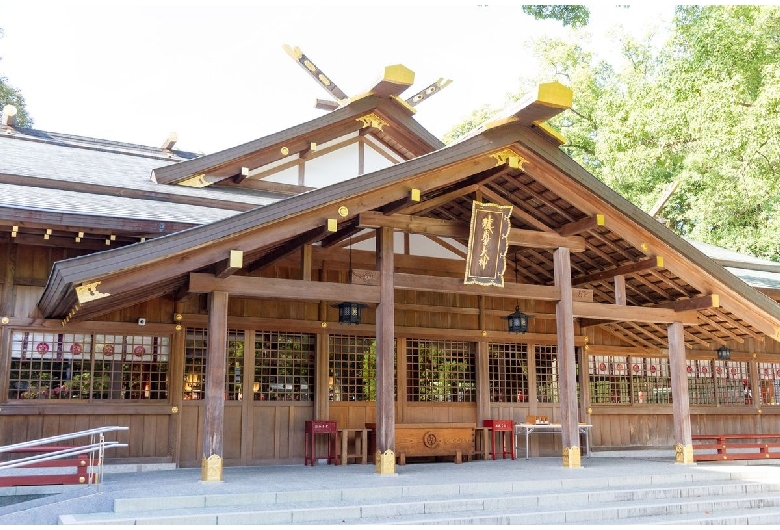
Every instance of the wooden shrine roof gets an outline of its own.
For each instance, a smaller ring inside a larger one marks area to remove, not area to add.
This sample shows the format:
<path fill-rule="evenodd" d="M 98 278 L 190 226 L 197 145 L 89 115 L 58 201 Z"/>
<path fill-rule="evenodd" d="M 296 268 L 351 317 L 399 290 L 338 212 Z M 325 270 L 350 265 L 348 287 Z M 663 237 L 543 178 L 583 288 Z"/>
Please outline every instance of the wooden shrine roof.
<path fill-rule="evenodd" d="M 696 310 L 697 325 L 685 325 L 685 343 L 696 350 L 731 341 L 743 342 L 747 337 L 780 339 L 780 305 L 752 288 L 677 235 L 603 184 L 558 149 L 558 144 L 537 126 L 517 117 L 527 116 L 521 108 L 515 118 L 504 119 L 460 142 L 385 169 L 287 199 L 227 218 L 135 245 L 56 263 L 38 306 L 46 318 L 89 319 L 149 299 L 187 290 L 190 272 L 210 272 L 234 250 L 244 251 L 244 273 L 272 262 L 267 256 L 283 257 L 304 244 L 343 239 L 359 230 L 361 213 L 399 214 L 469 224 L 473 194 L 480 193 L 484 200 L 513 205 L 513 229 L 547 237 L 582 237 L 585 251 L 571 253 L 573 286 L 593 290 L 593 303 L 612 305 L 616 301 L 611 277 L 620 274 L 625 277 L 627 305 Z M 520 283 L 553 286 L 552 256 L 547 245 L 511 247 L 505 280 L 510 283 L 515 259 L 520 273 Z M 655 350 L 667 347 L 666 324 L 623 320 L 590 322 L 581 321 L 582 325 L 598 325 L 628 345 Z M 96 283 L 95 292 L 104 295 L 79 304 L 75 287 Z M 323 228 L 331 217 L 341 220 L 335 236 Z M 421 201 L 409 202 L 409 189 L 420 189 Z M 506 155 L 523 158 L 520 166 L 506 162 Z M 349 213 L 340 218 L 339 207 L 345 207 Z M 529 109 L 538 111 L 538 102 L 531 102 Z"/>

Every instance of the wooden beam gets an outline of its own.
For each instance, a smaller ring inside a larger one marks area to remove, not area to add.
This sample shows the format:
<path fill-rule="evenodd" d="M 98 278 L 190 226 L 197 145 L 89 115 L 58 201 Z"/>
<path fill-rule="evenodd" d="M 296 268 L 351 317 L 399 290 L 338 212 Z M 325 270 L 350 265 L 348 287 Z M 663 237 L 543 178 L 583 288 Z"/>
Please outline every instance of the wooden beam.
<path fill-rule="evenodd" d="M 375 94 L 387 97 L 394 96 L 398 96 L 413 84 L 415 75 L 413 71 L 400 64 L 385 67 L 379 79 L 366 91 Z"/>
<path fill-rule="evenodd" d="M 336 245 L 348 238 L 349 238 L 363 230 L 358 224 L 358 218 L 356 217 L 347 222 L 334 233 L 331 233 L 322 239 L 320 243 L 322 248 L 328 248 Z M 372 233 L 370 237 L 374 237 Z"/>
<path fill-rule="evenodd" d="M 614 322 L 638 322 L 669 323 L 677 321 L 687 325 L 701 325 L 698 316 L 695 312 L 676 312 L 672 309 L 638 306 L 624 306 L 608 304 L 579 302 L 575 301 L 573 307 L 574 317 L 606 320 Z"/>
<path fill-rule="evenodd" d="M 557 231 L 560 236 L 566 236 L 578 234 L 585 231 L 588 231 L 601 226 L 605 226 L 605 218 L 604 214 L 596 214 L 596 215 L 582 219 L 578 221 L 572 222 L 562 226 Z"/>
<path fill-rule="evenodd" d="M 547 224 L 521 209 L 517 205 L 517 201 L 504 198 L 483 185 L 478 188 L 485 198 L 499 204 L 511 203 L 515 205 L 512 210 L 512 217 L 517 219 L 536 228 L 541 231 L 548 232 L 555 232 Z"/>
<path fill-rule="evenodd" d="M 240 172 L 233 176 L 232 179 L 233 183 L 237 184 L 241 184 L 244 181 L 249 177 L 249 171 L 250 171 L 248 167 L 242 167 Z"/>
<path fill-rule="evenodd" d="M 239 271 L 243 266 L 243 251 L 235 250 L 230 250 L 229 257 L 215 264 L 214 268 L 215 272 L 214 273 L 216 278 L 225 278 Z"/>
<path fill-rule="evenodd" d="M 664 264 L 664 260 L 662 256 L 656 256 L 641 261 L 598 272 L 596 273 L 572 279 L 573 285 L 580 285 L 594 282 L 612 278 L 619 275 L 624 276 L 655 268 L 663 268 Z"/>
<path fill-rule="evenodd" d="M 302 245 L 311 244 L 320 240 L 330 233 L 326 227 L 320 226 L 309 230 L 289 240 L 262 256 L 257 260 L 251 263 L 247 269 L 251 273 L 262 269 L 298 250 Z"/>
<path fill-rule="evenodd" d="M 454 238 L 467 239 L 469 235 L 469 226 L 462 222 L 399 214 L 387 215 L 369 211 L 360 214 L 358 224 L 362 227 L 367 228 L 390 227 L 403 232 Z M 511 228 L 507 239 L 510 246 L 553 249 L 565 246 L 574 252 L 582 252 L 586 248 L 584 239 L 580 237 L 562 237 L 556 234 L 531 230 L 524 230 L 516 228 Z"/>
<path fill-rule="evenodd" d="M 560 299 L 558 287 L 550 286 L 508 283 L 503 287 L 472 285 L 463 285 L 463 278 L 458 278 L 431 276 L 402 273 L 394 273 L 394 284 L 396 289 L 480 295 L 504 298 L 508 297 L 532 300 L 541 300 L 556 301 Z M 352 285 L 378 285 L 377 271 L 356 269 L 352 271 L 351 281 Z M 573 298 L 586 304 L 592 300 L 592 291 L 583 289 L 573 289 Z"/>
<path fill-rule="evenodd" d="M 720 298 L 718 294 L 709 294 L 693 298 L 661 303 L 652 307 L 670 308 L 678 312 L 705 309 L 720 307 Z"/>
<path fill-rule="evenodd" d="M 168 136 L 161 146 L 161 149 L 168 151 L 172 150 L 178 139 L 177 133 L 173 132 L 168 135 Z"/>
<path fill-rule="evenodd" d="M 342 301 L 347 294 L 351 301 L 362 303 L 376 303 L 380 301 L 378 287 L 366 285 L 353 285 L 349 286 L 340 283 L 320 282 L 244 276 L 232 276 L 222 279 L 216 278 L 212 275 L 201 273 L 191 273 L 189 277 L 189 291 L 195 293 L 206 293 L 217 290 L 226 292 L 233 296 L 241 296 L 251 298 L 318 301 L 322 300 L 335 301 Z"/>
<path fill-rule="evenodd" d="M 477 183 L 472 185 L 459 188 L 443 194 L 436 194 L 431 198 L 427 198 L 418 203 L 412 204 L 401 210 L 399 212 L 404 214 L 413 215 L 429 211 L 441 205 L 451 201 L 468 195 L 480 187 Z"/>
<path fill-rule="evenodd" d="M 409 191 L 409 196 L 389 203 L 380 209 L 384 215 L 389 215 L 398 212 L 409 206 L 420 202 L 420 189 L 413 189 Z"/>
<path fill-rule="evenodd" d="M 339 103 L 331 100 L 326 100 L 318 98 L 315 101 L 314 107 L 321 110 L 331 111 L 335 110 L 339 108 Z"/>

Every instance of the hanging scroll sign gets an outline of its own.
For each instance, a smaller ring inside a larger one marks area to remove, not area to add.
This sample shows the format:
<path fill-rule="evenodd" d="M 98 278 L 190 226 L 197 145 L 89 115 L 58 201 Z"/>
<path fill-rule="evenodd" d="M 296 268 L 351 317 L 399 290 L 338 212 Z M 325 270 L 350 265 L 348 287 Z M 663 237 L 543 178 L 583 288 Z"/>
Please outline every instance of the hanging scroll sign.
<path fill-rule="evenodd" d="M 490 285 L 503 287 L 504 283 L 503 276 L 506 265 L 506 256 L 508 245 L 507 239 L 510 227 L 511 205 L 505 206 L 474 201 L 472 205 L 472 210 L 464 284 Z"/>

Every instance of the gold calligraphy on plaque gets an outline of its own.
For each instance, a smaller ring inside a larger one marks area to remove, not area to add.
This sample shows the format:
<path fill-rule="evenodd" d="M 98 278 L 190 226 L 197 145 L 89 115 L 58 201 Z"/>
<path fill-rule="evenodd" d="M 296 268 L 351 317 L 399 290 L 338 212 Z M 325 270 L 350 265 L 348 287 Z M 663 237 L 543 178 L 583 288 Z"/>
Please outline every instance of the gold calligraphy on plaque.
<path fill-rule="evenodd" d="M 472 215 L 470 227 L 468 251 L 464 284 L 494 285 L 503 287 L 503 276 L 506 266 L 507 238 L 510 227 L 510 218 L 512 206 L 502 206 L 490 203 L 483 203 L 475 201 L 472 205 Z"/>

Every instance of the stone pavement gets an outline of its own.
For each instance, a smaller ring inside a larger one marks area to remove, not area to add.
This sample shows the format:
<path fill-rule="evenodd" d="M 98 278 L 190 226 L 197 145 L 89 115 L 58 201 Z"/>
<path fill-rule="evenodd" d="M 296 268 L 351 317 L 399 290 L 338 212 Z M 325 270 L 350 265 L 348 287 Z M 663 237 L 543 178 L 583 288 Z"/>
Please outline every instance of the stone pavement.
<path fill-rule="evenodd" d="M 541 457 L 526 459 L 467 462 L 459 465 L 450 462 L 420 463 L 398 466 L 395 476 L 378 476 L 373 465 L 329 466 L 322 463 L 315 466 L 289 465 L 225 468 L 223 483 L 204 483 L 200 481 L 200 469 L 181 469 L 126 473 L 106 473 L 100 493 L 97 486 L 39 487 L 17 488 L 17 494 L 37 494 L 52 492 L 56 494 L 0 508 L 0 524 L 58 524 L 59 516 L 113 511 L 116 499 L 142 499 L 147 504 L 159 502 L 163 508 L 169 498 L 205 495 L 231 495 L 288 492 L 288 498 L 294 499 L 297 491 L 305 498 L 311 491 L 366 490 L 396 486 L 416 491 L 423 500 L 429 491 L 432 496 L 453 485 L 471 485 L 482 495 L 490 491 L 491 485 L 525 483 L 529 489 L 555 491 L 563 482 L 575 480 L 583 488 L 595 483 L 619 486 L 642 481 L 642 477 L 654 476 L 654 483 L 691 481 L 686 475 L 714 475 L 712 480 L 727 479 L 742 474 L 780 485 L 780 467 L 773 465 L 736 465 L 732 463 L 678 465 L 671 458 L 631 457 L 584 458 L 580 469 L 563 469 L 560 457 Z"/>

